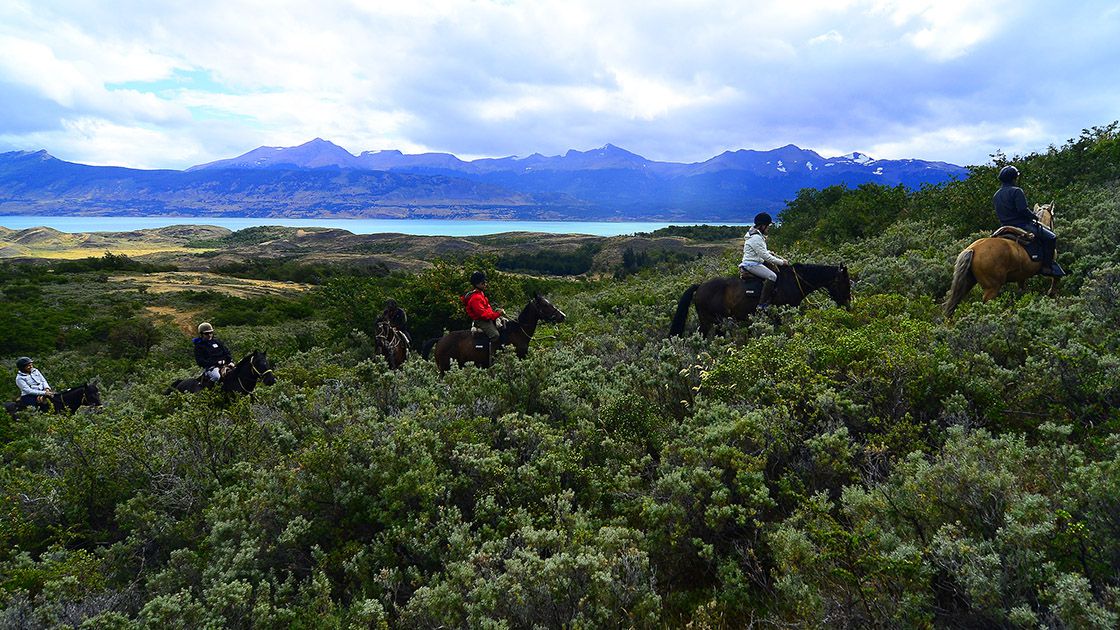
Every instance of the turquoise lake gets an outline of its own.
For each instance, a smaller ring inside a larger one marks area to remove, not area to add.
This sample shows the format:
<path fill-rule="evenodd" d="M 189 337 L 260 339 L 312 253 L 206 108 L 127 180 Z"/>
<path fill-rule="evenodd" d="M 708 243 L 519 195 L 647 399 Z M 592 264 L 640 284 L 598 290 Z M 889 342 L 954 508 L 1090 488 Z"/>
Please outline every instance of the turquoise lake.
<path fill-rule="evenodd" d="M 48 227 L 64 232 L 118 232 L 178 225 L 213 225 L 227 228 L 235 231 L 255 226 L 276 225 L 295 227 L 326 227 L 343 229 L 356 234 L 389 233 L 429 236 L 472 236 L 520 231 L 566 234 L 585 234 L 597 236 L 615 236 L 651 231 L 672 225 L 694 225 L 699 223 L 686 221 L 670 222 L 597 222 L 541 221 L 462 220 L 407 219 L 401 220 L 365 219 L 294 219 L 280 218 L 148 217 L 0 216 L 0 226 L 15 230 L 37 227 Z"/>

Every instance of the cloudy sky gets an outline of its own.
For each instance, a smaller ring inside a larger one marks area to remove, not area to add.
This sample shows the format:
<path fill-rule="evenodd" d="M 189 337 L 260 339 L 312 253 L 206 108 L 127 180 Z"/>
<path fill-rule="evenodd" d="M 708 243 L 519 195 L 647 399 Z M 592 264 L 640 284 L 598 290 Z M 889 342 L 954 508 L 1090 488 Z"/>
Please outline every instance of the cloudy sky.
<path fill-rule="evenodd" d="M 987 163 L 992 152 L 1028 154 L 1120 117 L 1120 0 L 1070 2 L 1051 0 L 325 0 L 193 0 L 187 3 L 140 0 L 0 0 L 0 151 L 46 149 L 61 159 L 85 163 L 176 169 L 240 154 L 259 146 L 292 146 L 320 136 L 354 152 L 383 149 L 451 152 L 465 159 L 585 150 L 611 143 L 655 160 L 696 162 L 735 148 L 768 149 L 791 143 L 831 156 L 860 151 L 878 158 L 921 158 L 965 164 Z"/>

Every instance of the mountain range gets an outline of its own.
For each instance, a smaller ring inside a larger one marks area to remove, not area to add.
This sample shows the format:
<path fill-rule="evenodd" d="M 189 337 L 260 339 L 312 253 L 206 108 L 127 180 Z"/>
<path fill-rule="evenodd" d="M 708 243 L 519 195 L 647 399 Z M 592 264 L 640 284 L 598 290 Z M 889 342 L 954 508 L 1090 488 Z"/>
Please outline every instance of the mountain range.
<path fill-rule="evenodd" d="M 912 188 L 967 176 L 966 167 L 920 160 L 876 160 L 860 153 L 830 158 L 790 145 L 768 151 L 730 150 L 701 163 L 655 162 L 610 144 L 588 151 L 569 150 L 565 155 L 489 158 L 466 161 L 447 153 L 404 154 L 397 150 L 369 151 L 356 155 L 330 142 L 319 138 L 295 147 L 261 147 L 237 157 L 178 170 L 148 170 L 83 165 L 56 159 L 44 150 L 0 153 L 0 215 L 227 216 L 310 218 L 438 218 L 574 220 L 744 221 L 759 210 L 778 212 L 800 189 L 872 183 Z"/>

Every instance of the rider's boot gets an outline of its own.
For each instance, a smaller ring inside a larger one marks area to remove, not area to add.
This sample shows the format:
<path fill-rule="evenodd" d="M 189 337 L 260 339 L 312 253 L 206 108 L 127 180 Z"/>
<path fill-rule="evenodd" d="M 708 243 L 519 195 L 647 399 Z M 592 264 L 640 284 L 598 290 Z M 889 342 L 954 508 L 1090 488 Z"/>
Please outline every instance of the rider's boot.
<path fill-rule="evenodd" d="M 775 283 L 768 279 L 763 281 L 760 297 L 759 298 L 758 309 L 763 310 L 767 309 L 770 305 L 771 297 Z"/>
<path fill-rule="evenodd" d="M 1065 271 L 1055 262 L 1056 252 L 1056 240 L 1052 239 L 1043 241 L 1043 253 L 1040 272 L 1041 275 L 1056 277 L 1060 277 L 1066 275 Z"/>

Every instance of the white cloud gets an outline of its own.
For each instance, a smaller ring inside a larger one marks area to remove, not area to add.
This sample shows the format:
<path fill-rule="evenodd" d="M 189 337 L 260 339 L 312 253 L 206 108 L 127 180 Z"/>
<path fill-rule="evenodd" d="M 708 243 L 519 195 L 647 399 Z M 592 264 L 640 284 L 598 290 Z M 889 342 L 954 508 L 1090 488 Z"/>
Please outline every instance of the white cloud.
<path fill-rule="evenodd" d="M 703 160 L 726 149 L 772 147 L 789 143 L 882 153 L 880 146 L 958 162 L 982 160 L 994 149 L 1018 146 L 1033 150 L 1120 117 L 1115 36 L 1120 24 L 1114 2 L 1093 0 L 1063 8 L 1040 0 L 973 2 L 958 0 L 814 0 L 803 2 L 704 0 L 539 0 L 528 2 L 445 0 L 395 1 L 329 0 L 314 4 L 257 0 L 207 0 L 183 5 L 126 0 L 32 2 L 11 0 L 0 6 L 0 142 L 11 148 L 85 147 L 67 157 L 111 149 L 127 162 L 127 128 L 145 142 L 170 141 L 163 162 L 147 147 L 135 147 L 135 162 L 183 168 L 196 153 L 204 162 L 263 145 L 295 144 L 319 135 L 358 152 L 365 149 L 442 150 L 464 155 L 509 155 L 616 144 L 656 159 Z M 102 130 L 59 141 L 61 121 L 102 120 Z M 1034 35 L 1046 42 L 1058 37 L 1083 43 L 1077 50 L 1031 45 Z M 1001 71 L 1009 50 L 1015 51 L 1017 68 Z M 1022 142 L 998 130 L 1007 127 L 1027 133 Z"/>

